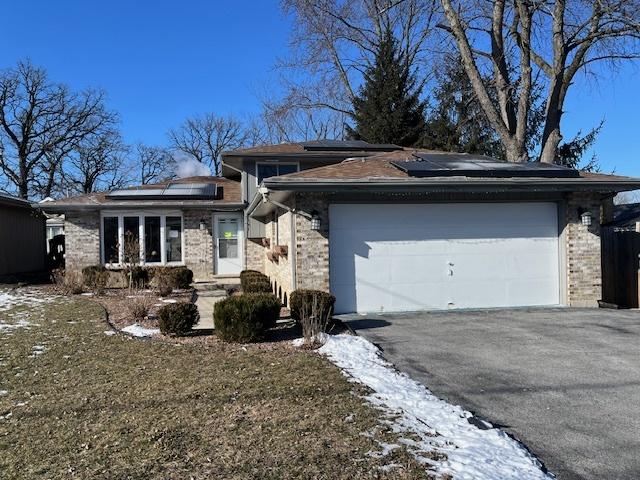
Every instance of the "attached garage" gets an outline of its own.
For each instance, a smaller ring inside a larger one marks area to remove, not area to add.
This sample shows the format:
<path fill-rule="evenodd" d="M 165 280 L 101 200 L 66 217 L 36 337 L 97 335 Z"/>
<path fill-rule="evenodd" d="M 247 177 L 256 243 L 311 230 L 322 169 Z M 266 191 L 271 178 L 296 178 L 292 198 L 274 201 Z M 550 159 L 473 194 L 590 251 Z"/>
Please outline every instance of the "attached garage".
<path fill-rule="evenodd" d="M 553 202 L 529 203 L 450 203 L 412 204 L 392 203 L 332 204 L 329 208 L 329 260 L 330 290 L 336 296 L 336 313 L 394 312 L 433 309 L 505 307 L 560 305 L 560 280 L 558 205 Z"/>

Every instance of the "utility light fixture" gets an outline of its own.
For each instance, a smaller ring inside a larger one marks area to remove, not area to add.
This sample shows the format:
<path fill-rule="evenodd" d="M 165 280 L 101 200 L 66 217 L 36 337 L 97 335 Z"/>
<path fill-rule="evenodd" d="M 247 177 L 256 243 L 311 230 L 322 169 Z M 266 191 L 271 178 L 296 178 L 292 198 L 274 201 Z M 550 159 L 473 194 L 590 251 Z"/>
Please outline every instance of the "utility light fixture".
<path fill-rule="evenodd" d="M 580 215 L 582 224 L 588 227 L 592 225 L 592 214 L 591 212 L 587 210 L 588 211 L 583 211 Z"/>
<path fill-rule="evenodd" d="M 315 231 L 319 231 L 321 228 L 321 220 L 319 215 L 317 211 L 316 212 L 315 210 L 311 212 L 311 230 Z"/>
<path fill-rule="evenodd" d="M 205 230 L 206 228 L 206 222 L 204 218 L 201 218 L 199 224 L 199 229 L 201 230 Z"/>

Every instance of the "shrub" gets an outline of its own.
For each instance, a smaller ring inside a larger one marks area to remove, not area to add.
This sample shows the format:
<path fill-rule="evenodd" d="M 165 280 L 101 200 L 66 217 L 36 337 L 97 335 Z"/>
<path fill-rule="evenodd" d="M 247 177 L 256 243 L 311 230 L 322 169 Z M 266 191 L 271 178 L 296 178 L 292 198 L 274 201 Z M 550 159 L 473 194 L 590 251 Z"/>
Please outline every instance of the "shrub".
<path fill-rule="evenodd" d="M 139 266 L 135 266 L 131 268 L 130 274 L 131 286 L 135 288 L 145 288 L 149 281 L 149 270 L 145 268 Z"/>
<path fill-rule="evenodd" d="M 251 270 L 244 270 L 240 275 L 241 286 L 244 293 L 272 293 L 272 288 L 269 279 L 267 276 L 259 272 Z"/>
<path fill-rule="evenodd" d="M 243 278 L 248 277 L 259 275 L 265 276 L 262 273 L 256 270 L 244 270 L 240 272 L 239 277 L 242 283 Z"/>
<path fill-rule="evenodd" d="M 327 312 L 329 317 L 333 315 L 333 309 L 335 302 L 335 298 L 332 294 L 318 290 L 299 289 L 292 292 L 289 299 L 289 305 L 292 318 L 297 321 L 301 321 L 301 315 L 300 315 L 303 304 L 313 301 L 314 297 L 317 297 L 317 302 L 319 302 L 322 312 Z"/>
<path fill-rule="evenodd" d="M 79 294 L 83 292 L 82 279 L 81 274 L 75 270 L 66 271 L 65 269 L 61 268 L 52 271 L 53 280 L 57 288 L 63 293 L 67 295 L 75 294 Z"/>
<path fill-rule="evenodd" d="M 101 293 L 106 287 L 109 277 L 109 271 L 104 266 L 98 265 L 82 268 L 82 283 L 88 288 L 97 293 Z"/>
<path fill-rule="evenodd" d="M 168 335 L 183 336 L 191 331 L 192 327 L 199 321 L 199 313 L 197 307 L 191 303 L 176 303 L 166 305 L 160 308 L 158 313 L 159 321 L 159 328 L 163 334 Z"/>
<path fill-rule="evenodd" d="M 291 316 L 298 321 L 302 326 L 304 340 L 306 345 L 312 345 L 321 341 L 321 334 L 325 332 L 330 319 L 332 317 L 335 300 L 334 296 L 326 292 L 315 290 L 295 290 L 290 297 Z"/>
<path fill-rule="evenodd" d="M 277 297 L 271 294 L 245 294 L 237 296 L 229 297 L 219 302 L 214 305 L 214 323 L 216 332 L 223 341 L 245 343 L 258 341 L 264 338 L 265 331 L 274 326 L 279 316 L 281 304 Z"/>
<path fill-rule="evenodd" d="M 188 289 L 193 281 L 193 272 L 189 269 L 185 267 L 176 267 L 170 269 L 170 275 L 172 279 L 173 283 L 172 284 L 173 288 L 184 289 Z"/>
<path fill-rule="evenodd" d="M 132 298 L 128 304 L 128 309 L 133 319 L 137 322 L 144 320 L 148 316 L 150 309 L 152 303 L 150 298 L 146 296 L 142 296 L 140 297 Z"/>

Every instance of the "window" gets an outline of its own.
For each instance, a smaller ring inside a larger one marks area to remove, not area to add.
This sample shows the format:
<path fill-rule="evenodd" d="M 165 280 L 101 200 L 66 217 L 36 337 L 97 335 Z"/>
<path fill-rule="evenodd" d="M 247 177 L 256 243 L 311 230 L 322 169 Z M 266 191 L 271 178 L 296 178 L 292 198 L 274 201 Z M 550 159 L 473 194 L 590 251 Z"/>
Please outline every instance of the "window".
<path fill-rule="evenodd" d="M 144 222 L 145 254 L 145 263 L 157 263 L 161 262 L 161 219 L 158 215 L 153 217 L 145 217 Z"/>
<path fill-rule="evenodd" d="M 150 215 L 125 213 L 103 216 L 102 241 L 103 262 L 107 264 L 119 265 L 123 263 L 159 264 L 174 263 L 179 263 L 183 261 L 182 252 L 183 233 L 182 218 L 179 214 L 169 215 L 162 215 L 156 214 Z"/>
<path fill-rule="evenodd" d="M 238 219 L 234 218 L 220 218 L 218 221 L 218 247 L 219 251 L 218 254 L 220 259 L 233 258 L 238 258 L 239 254 L 238 243 Z"/>
<path fill-rule="evenodd" d="M 175 217 L 166 217 L 166 262 L 178 262 L 182 261 L 182 221 L 181 217 Z"/>
<path fill-rule="evenodd" d="M 260 163 L 256 164 L 256 171 L 257 183 L 260 184 L 266 178 L 283 175 L 296 172 L 299 170 L 298 165 L 294 163 L 290 164 L 261 163 Z"/>
<path fill-rule="evenodd" d="M 119 221 L 118 217 L 104 217 L 103 222 L 103 247 L 105 263 L 119 263 L 119 256 L 118 225 Z"/>

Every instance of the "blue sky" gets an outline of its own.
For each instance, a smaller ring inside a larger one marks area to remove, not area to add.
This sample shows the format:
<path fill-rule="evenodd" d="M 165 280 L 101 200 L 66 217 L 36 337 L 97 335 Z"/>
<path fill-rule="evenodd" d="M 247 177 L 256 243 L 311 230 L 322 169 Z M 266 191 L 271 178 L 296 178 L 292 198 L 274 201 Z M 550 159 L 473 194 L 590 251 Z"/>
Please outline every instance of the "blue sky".
<path fill-rule="evenodd" d="M 199 0 L 167 1 L 24 0 L 7 2 L 3 7 L 3 47 L 0 51 L 0 68 L 8 67 L 26 57 L 48 70 L 52 79 L 79 88 L 94 86 L 107 90 L 109 106 L 120 113 L 123 133 L 128 142 L 143 141 L 150 144 L 166 144 L 166 131 L 190 115 L 209 111 L 221 114 L 233 113 L 240 116 L 259 112 L 259 93 L 275 87 L 273 66 L 276 58 L 286 55 L 289 32 L 288 19 L 280 12 L 278 0 L 230 1 Z M 605 172 L 640 176 L 640 131 L 636 117 L 640 109 L 640 71 L 636 65 L 627 65 L 614 76 L 608 74 L 578 79 L 567 101 L 564 125 L 565 136 L 570 137 L 579 130 L 587 131 L 604 119 L 605 125 L 594 148 Z"/>

